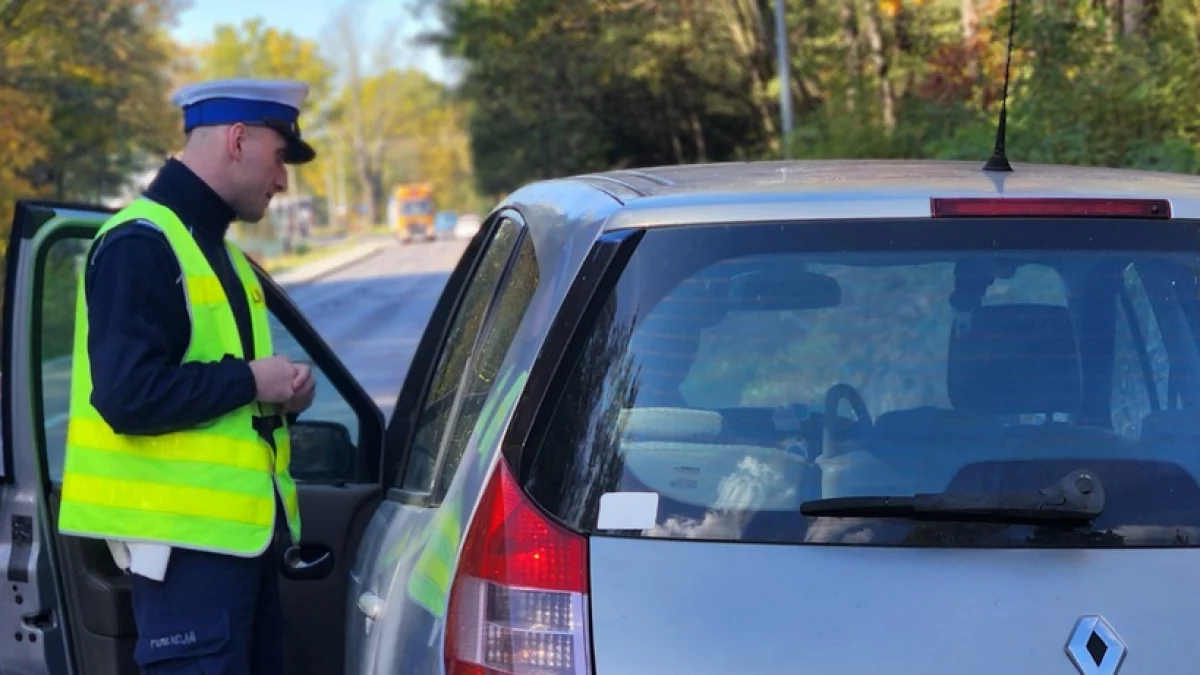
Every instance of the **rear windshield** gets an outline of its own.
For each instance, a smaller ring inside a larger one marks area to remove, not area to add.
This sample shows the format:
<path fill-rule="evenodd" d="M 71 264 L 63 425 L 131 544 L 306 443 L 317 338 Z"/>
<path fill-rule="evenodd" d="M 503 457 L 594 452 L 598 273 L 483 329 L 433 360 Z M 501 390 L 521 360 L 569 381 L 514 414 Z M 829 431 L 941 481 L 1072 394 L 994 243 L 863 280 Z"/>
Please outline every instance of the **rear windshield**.
<path fill-rule="evenodd" d="M 1200 532 L 1200 446 L 1199 237 L 1194 222 L 1022 221 L 928 221 L 667 228 L 648 230 L 565 364 L 564 389 L 527 465 L 527 489 L 548 510 L 574 529 L 613 536 L 820 544 L 947 546 L 1139 546 L 1194 545 Z M 1106 491 L 1105 510 L 1091 523 L 1047 525 L 800 515 L 802 502 L 833 497 L 963 493 L 982 495 L 1045 488 L 1077 469 L 1091 470 Z"/>

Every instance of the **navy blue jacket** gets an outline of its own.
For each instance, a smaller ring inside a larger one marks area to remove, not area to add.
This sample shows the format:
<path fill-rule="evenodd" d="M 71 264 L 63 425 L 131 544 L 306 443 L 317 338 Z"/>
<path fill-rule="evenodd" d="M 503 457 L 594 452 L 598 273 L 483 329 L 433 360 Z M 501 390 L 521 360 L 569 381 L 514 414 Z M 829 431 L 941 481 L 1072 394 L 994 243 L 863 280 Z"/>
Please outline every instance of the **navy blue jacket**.
<path fill-rule="evenodd" d="M 247 361 L 228 355 L 221 362 L 181 364 L 190 339 L 190 323 L 178 261 L 162 233 L 148 225 L 132 222 L 119 225 L 94 245 L 85 278 L 89 327 L 88 345 L 93 383 L 92 404 L 115 431 L 121 434 L 159 434 L 191 428 L 254 401 L 257 387 Z M 252 355 L 253 336 L 246 296 L 224 247 L 225 234 L 236 214 L 213 190 L 182 163 L 172 158 L 163 166 L 144 196 L 171 209 L 189 229 L 221 282 L 230 303 L 241 334 L 244 355 Z"/>

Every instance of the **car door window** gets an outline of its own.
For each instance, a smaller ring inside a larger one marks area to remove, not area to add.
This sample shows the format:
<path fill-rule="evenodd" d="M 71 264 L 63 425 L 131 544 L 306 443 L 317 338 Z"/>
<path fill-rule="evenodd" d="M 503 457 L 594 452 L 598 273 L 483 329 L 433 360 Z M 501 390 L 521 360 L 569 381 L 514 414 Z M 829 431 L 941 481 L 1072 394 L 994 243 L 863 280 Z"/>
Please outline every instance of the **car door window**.
<path fill-rule="evenodd" d="M 437 487 L 433 494 L 438 497 L 443 496 L 453 478 L 485 403 L 491 394 L 502 364 L 511 346 L 538 284 L 538 266 L 533 244 L 529 237 L 524 237 L 512 268 L 504 281 L 494 309 L 489 315 L 480 347 L 463 376 L 460 386 L 461 394 L 443 455 L 441 467 L 437 471 Z"/>
<path fill-rule="evenodd" d="M 378 478 L 377 461 L 363 451 L 371 443 L 364 443 L 360 413 L 335 385 L 328 373 L 273 312 L 269 318 L 273 347 L 276 354 L 284 355 L 294 362 L 306 363 L 311 367 L 316 386 L 313 402 L 291 426 L 291 474 L 300 482 L 323 484 L 339 484 L 344 481 L 372 481 Z"/>
<path fill-rule="evenodd" d="M 78 237 L 64 237 L 54 242 L 46 249 L 42 273 L 39 278 L 42 285 L 35 335 L 39 335 L 42 404 L 48 468 L 51 481 L 56 483 L 61 481 L 69 408 L 76 305 L 78 285 L 90 239 Z"/>
<path fill-rule="evenodd" d="M 336 390 L 326 372 L 315 363 L 312 357 L 273 313 L 269 320 L 275 354 L 284 355 L 294 362 L 306 363 L 310 366 L 317 383 L 313 402 L 309 409 L 300 415 L 299 420 L 335 423 L 344 426 L 348 432 L 353 443 L 357 445 L 360 441 L 358 413 L 344 397 Z"/>
<path fill-rule="evenodd" d="M 54 483 L 61 483 L 69 409 L 76 303 L 79 279 L 90 242 L 89 238 L 76 236 L 60 238 L 47 248 L 40 280 L 42 285 L 36 329 L 40 336 L 41 386 L 46 453 L 50 479 Z M 273 313 L 269 320 L 276 352 L 311 365 L 318 383 L 313 405 L 299 417 L 300 421 L 326 423 L 312 429 L 300 424 L 301 430 L 293 433 L 293 466 L 296 473 L 307 477 L 310 482 L 333 482 L 346 479 L 356 463 L 345 454 L 355 452 L 360 443 L 359 414 L 331 383 L 329 377 Z M 345 427 L 347 434 L 343 436 L 329 424 Z M 331 445 L 331 439 L 345 438 L 341 445 Z"/>
<path fill-rule="evenodd" d="M 461 303 L 447 333 L 417 425 L 411 448 L 398 487 L 413 492 L 429 492 L 433 487 L 434 472 L 440 448 L 452 416 L 452 410 L 468 360 L 473 351 L 484 318 L 521 232 L 520 224 L 505 217 L 497 225 L 496 231 L 466 287 Z"/>

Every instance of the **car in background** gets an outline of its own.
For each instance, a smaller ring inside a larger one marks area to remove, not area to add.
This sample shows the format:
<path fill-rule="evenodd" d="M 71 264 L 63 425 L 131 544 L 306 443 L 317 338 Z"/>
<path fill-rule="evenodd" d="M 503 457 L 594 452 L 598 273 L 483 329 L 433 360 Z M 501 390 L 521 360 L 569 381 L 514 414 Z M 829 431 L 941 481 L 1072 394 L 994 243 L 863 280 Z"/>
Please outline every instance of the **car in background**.
<path fill-rule="evenodd" d="M 487 216 L 450 276 L 416 348 L 389 421 L 278 285 L 261 275 L 271 320 L 299 343 L 324 379 L 312 413 L 290 428 L 305 540 L 280 562 L 288 672 L 346 675 L 502 673 L 551 675 L 860 673 L 887 672 L 928 675 L 1047 673 L 1189 672 L 1200 657 L 1192 632 L 1200 613 L 1200 255 L 1200 178 L 1109 169 L 1016 165 L 1012 173 L 984 173 L 975 162 L 815 161 L 682 166 L 552 179 L 515 191 Z M 71 313 L 72 294 L 44 291 L 78 256 L 109 212 L 93 207 L 25 201 L 18 208 L 7 253 L 2 392 L 4 408 L 1 558 L 10 582 L 0 613 L 13 638 L 0 648 L 0 671 L 137 674 L 128 578 L 115 568 L 104 543 L 56 535 L 65 400 L 46 399 L 68 367 L 39 358 L 47 329 Z"/>
<path fill-rule="evenodd" d="M 458 218 L 457 214 L 452 211 L 440 211 L 435 215 L 433 229 L 435 239 L 449 238 L 453 237 Z"/>
<path fill-rule="evenodd" d="M 478 214 L 471 213 L 459 215 L 454 228 L 454 237 L 460 239 L 468 239 L 474 237 L 481 227 L 481 220 Z"/>

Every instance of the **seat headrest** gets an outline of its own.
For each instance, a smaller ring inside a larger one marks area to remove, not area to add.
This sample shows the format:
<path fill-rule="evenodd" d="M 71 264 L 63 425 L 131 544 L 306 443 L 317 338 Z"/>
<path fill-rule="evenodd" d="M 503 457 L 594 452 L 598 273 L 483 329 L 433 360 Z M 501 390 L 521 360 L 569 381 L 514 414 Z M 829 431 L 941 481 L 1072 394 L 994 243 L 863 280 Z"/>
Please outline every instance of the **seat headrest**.
<path fill-rule="evenodd" d="M 949 346 L 948 392 L 955 409 L 992 414 L 1025 414 L 1075 412 L 1081 403 L 1082 373 L 1072 317 L 1065 307 L 1039 304 L 1011 304 L 980 307 L 974 310 L 968 320 L 952 330 Z"/>

